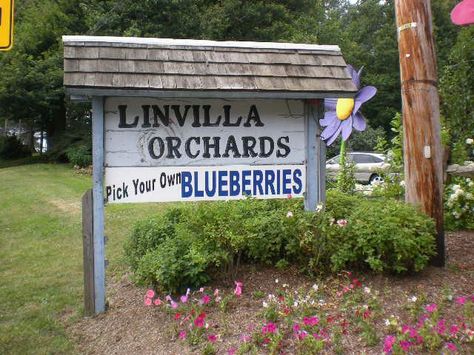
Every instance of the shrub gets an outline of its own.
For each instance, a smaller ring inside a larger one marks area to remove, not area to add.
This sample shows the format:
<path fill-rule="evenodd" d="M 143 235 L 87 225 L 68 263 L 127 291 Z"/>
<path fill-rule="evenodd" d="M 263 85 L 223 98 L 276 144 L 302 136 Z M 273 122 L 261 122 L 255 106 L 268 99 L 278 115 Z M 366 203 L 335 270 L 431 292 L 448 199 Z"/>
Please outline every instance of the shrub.
<path fill-rule="evenodd" d="M 137 222 L 129 238 L 126 242 L 124 248 L 126 257 L 129 263 L 134 270 L 138 267 L 139 261 L 150 251 L 154 250 L 168 238 L 174 239 L 175 235 L 175 226 L 180 220 L 183 213 L 183 209 L 175 207 L 171 207 L 162 215 L 141 221 Z"/>
<path fill-rule="evenodd" d="M 391 200 L 368 200 L 360 196 L 353 196 L 334 191 L 328 191 L 327 209 L 316 212 L 304 212 L 301 199 L 272 200 L 260 200 L 250 199 L 227 202 L 210 202 L 174 206 L 162 215 L 137 223 L 132 234 L 125 247 L 125 254 L 138 280 L 172 292 L 203 284 L 219 271 L 227 273 L 233 279 L 241 261 L 279 265 L 290 263 L 296 264 L 307 273 L 316 274 L 332 270 L 337 271 L 347 267 L 369 268 L 378 272 L 402 272 L 422 269 L 434 253 L 433 222 L 410 206 Z"/>
<path fill-rule="evenodd" d="M 74 146 L 67 149 L 66 153 L 67 159 L 68 157 L 69 162 L 75 166 L 78 166 L 82 168 L 90 166 L 92 163 L 92 156 L 90 148 L 84 145 L 80 145 L 78 146 Z"/>
<path fill-rule="evenodd" d="M 445 226 L 447 230 L 466 229 L 474 229 L 474 183 L 471 178 L 459 177 L 454 177 L 449 185 L 445 189 L 444 208 L 445 206 Z"/>
<path fill-rule="evenodd" d="M 31 152 L 29 148 L 25 145 L 15 136 L 10 136 L 4 137 L 0 137 L 0 158 L 7 160 L 18 159 L 27 157 L 31 156 Z"/>
<path fill-rule="evenodd" d="M 435 255 L 434 240 L 434 224 L 431 219 L 415 210 L 412 206 L 390 199 L 384 199 L 375 201 L 362 201 L 348 218 L 346 233 L 342 233 L 337 237 L 340 246 L 331 257 L 333 270 L 338 270 L 350 266 L 367 267 L 374 271 L 381 272 L 385 271 L 399 273 L 410 271 L 419 271 L 426 266 L 431 256 Z"/>

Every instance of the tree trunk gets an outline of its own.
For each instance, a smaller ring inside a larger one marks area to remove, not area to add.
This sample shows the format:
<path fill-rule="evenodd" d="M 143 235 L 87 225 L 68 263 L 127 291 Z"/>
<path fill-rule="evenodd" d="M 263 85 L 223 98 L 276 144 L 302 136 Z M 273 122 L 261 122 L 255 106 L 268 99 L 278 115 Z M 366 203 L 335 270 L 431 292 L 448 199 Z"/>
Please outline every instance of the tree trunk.
<path fill-rule="evenodd" d="M 417 205 L 427 214 L 435 220 L 437 231 L 437 255 L 432 261 L 434 265 L 444 266 L 445 258 L 445 253 L 443 223 L 443 204 L 442 200 L 443 184 L 443 172 L 442 168 L 443 154 L 441 146 L 436 60 L 432 30 L 430 0 L 395 0 L 396 12 L 402 93 L 404 137 L 404 157 L 406 193 L 405 198 L 407 202 Z"/>

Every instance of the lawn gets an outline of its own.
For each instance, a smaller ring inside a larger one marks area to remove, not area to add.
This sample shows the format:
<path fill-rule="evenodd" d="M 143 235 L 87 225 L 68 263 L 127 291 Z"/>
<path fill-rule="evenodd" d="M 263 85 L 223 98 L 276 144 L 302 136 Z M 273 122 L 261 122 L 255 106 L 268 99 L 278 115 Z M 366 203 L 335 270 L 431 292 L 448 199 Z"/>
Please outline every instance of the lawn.
<path fill-rule="evenodd" d="M 78 174 L 67 165 L 33 164 L 0 169 L 0 354 L 17 353 L 17 354 L 68 353 L 74 352 L 74 345 L 65 332 L 65 325 L 69 324 L 81 317 L 83 310 L 82 240 L 81 233 L 81 196 L 91 185 L 91 176 Z M 107 246 L 107 256 L 110 261 L 109 274 L 117 274 L 122 269 L 121 256 L 123 241 L 138 216 L 143 217 L 157 212 L 159 205 L 133 205 L 107 206 L 106 211 L 107 235 L 109 239 Z"/>

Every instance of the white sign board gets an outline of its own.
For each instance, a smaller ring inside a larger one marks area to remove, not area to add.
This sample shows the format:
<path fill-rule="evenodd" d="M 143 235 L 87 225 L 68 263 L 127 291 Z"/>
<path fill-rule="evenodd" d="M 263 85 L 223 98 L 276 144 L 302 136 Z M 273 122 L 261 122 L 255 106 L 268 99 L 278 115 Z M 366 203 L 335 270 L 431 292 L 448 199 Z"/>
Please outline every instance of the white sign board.
<path fill-rule="evenodd" d="M 305 168 L 304 110 L 302 101 L 294 100 L 176 100 L 170 101 L 147 98 L 125 98 L 111 97 L 105 101 L 105 165 L 106 199 L 110 202 L 155 202 L 236 199 L 248 195 L 259 198 L 272 198 L 303 195 L 306 184 Z"/>

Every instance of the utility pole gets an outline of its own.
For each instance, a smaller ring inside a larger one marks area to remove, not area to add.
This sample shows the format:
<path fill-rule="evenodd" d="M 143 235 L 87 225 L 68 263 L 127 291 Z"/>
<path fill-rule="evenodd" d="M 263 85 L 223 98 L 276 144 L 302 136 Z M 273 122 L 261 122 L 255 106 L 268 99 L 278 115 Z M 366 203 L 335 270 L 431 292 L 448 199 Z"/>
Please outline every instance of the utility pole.
<path fill-rule="evenodd" d="M 445 250 L 443 220 L 443 187 L 442 154 L 440 133 L 439 102 L 437 87 L 437 75 L 436 58 L 432 28 L 430 0 L 395 0 L 395 4 L 400 66 L 404 144 L 404 162 L 405 184 L 406 189 L 405 200 L 409 203 L 419 206 L 424 212 L 435 220 L 437 232 L 437 254 L 431 262 L 436 266 L 445 266 Z"/>

